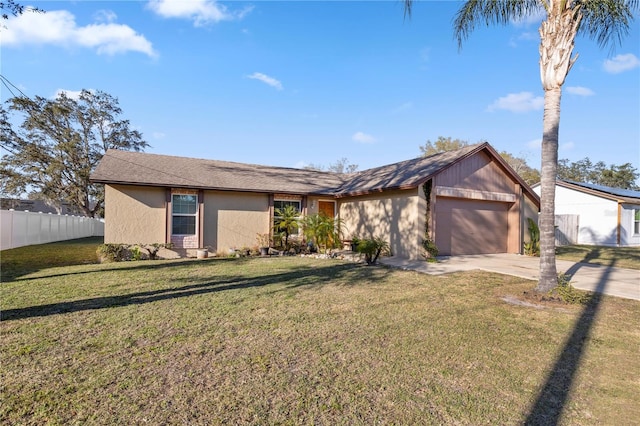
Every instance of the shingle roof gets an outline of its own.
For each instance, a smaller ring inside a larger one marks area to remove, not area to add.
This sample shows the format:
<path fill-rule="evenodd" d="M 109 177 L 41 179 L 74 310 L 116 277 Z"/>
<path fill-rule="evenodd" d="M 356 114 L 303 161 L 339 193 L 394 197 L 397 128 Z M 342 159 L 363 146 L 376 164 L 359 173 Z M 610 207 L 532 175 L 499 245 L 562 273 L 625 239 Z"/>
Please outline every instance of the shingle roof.
<path fill-rule="evenodd" d="M 259 192 L 321 194 L 330 194 L 343 183 L 341 176 L 333 173 L 310 170 L 274 167 L 222 161 L 200 159 L 116 150 L 111 149 L 107 151 L 91 177 L 92 181 L 99 183 L 114 183 L 156 186 L 199 188 Z"/>
<path fill-rule="evenodd" d="M 350 174 L 339 174 L 312 170 L 276 167 L 212 160 L 190 158 L 117 150 L 108 150 L 91 177 L 92 181 L 99 183 L 213 189 L 237 191 L 324 195 L 341 197 L 393 189 L 403 189 L 416 187 L 439 172 L 458 161 L 483 149 L 491 151 L 495 157 L 500 157 L 487 143 L 466 146 L 461 149 L 413 159 L 370 169 Z"/>
<path fill-rule="evenodd" d="M 606 198 L 614 199 L 627 202 L 640 202 L 640 191 L 617 188 L 594 184 L 558 179 L 557 182 L 559 185 L 569 187 L 575 189 L 583 189 L 588 191 L 593 194 L 596 193 Z"/>
<path fill-rule="evenodd" d="M 426 181 L 427 179 L 453 163 L 480 148 L 484 144 L 476 144 L 467 146 L 458 150 L 440 153 L 426 157 L 417 158 L 358 172 L 350 176 L 341 187 L 336 190 L 335 195 L 352 195 L 391 189 L 401 189 L 415 187 Z"/>

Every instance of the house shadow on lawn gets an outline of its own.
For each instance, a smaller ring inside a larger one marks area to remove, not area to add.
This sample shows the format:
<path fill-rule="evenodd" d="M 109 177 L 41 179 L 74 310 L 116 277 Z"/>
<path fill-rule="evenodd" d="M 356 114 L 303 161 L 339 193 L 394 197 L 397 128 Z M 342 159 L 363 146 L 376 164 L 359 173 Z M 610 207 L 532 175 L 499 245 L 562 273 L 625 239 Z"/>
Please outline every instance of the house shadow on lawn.
<path fill-rule="evenodd" d="M 615 259 L 610 261 L 600 278 L 596 289 L 584 306 L 581 314 L 575 324 L 574 328 L 561 353 L 547 377 L 545 382 L 524 423 L 526 425 L 557 425 L 560 421 L 563 410 L 569 398 L 573 381 L 582 361 L 590 333 L 597 316 L 608 279 L 616 262 Z M 585 263 L 577 263 L 564 273 L 569 280 Z M 598 252 L 589 252 L 581 262 L 586 262 L 598 256 Z"/>
<path fill-rule="evenodd" d="M 289 288 L 324 285 L 335 280 L 339 280 L 349 274 L 349 278 L 354 284 L 372 274 L 374 269 L 386 271 L 386 268 L 374 268 L 356 264 L 336 264 L 331 266 L 315 267 L 299 267 L 286 272 L 256 277 L 248 277 L 224 275 L 202 279 L 206 282 L 194 283 L 195 280 L 186 278 L 175 282 L 187 281 L 186 285 L 178 285 L 168 288 L 122 295 L 100 297 L 41 305 L 23 308 L 2 310 L 0 320 L 5 321 L 70 313 L 84 311 L 143 304 L 159 301 L 225 291 L 267 286 L 275 284 L 284 284 Z M 178 266 L 182 263 L 174 262 L 155 266 L 160 267 Z M 121 268 L 116 271 L 125 271 L 132 268 Z M 236 263 L 240 260 L 228 260 Z"/>

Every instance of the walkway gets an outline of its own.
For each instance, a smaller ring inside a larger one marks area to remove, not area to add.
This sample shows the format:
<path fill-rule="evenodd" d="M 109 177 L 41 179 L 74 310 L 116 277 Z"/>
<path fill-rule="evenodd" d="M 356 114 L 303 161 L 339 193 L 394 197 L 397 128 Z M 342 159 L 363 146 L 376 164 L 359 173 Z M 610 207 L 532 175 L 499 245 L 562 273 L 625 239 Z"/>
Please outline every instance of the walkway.
<path fill-rule="evenodd" d="M 471 270 L 482 270 L 516 276 L 531 280 L 538 280 L 539 274 L 539 258 L 513 254 L 490 254 L 488 255 L 478 255 L 456 256 L 438 258 L 438 263 L 428 263 L 422 260 L 411 260 L 394 257 L 381 258 L 379 262 L 385 265 L 436 275 Z M 563 260 L 557 260 L 556 265 L 559 273 L 569 273 L 571 277 L 571 284 L 576 288 L 589 291 L 594 291 L 598 288 L 601 278 L 607 279 L 602 293 L 619 297 L 640 300 L 640 270 L 617 268 Z"/>

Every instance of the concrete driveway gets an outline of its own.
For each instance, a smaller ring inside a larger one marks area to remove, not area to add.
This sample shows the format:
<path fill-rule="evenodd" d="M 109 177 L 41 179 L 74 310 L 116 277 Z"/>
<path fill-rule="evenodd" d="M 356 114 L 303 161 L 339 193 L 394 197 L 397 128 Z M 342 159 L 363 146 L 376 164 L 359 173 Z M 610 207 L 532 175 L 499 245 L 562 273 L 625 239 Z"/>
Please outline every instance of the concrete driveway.
<path fill-rule="evenodd" d="M 385 265 L 436 275 L 462 271 L 481 270 L 516 276 L 532 280 L 538 280 L 539 274 L 539 258 L 513 254 L 488 254 L 486 255 L 474 255 L 443 257 L 438 258 L 438 263 L 429 263 L 425 261 L 404 259 L 395 257 L 382 258 L 379 262 Z M 640 300 L 640 270 L 624 269 L 570 261 L 556 260 L 558 273 L 564 273 L 571 277 L 571 284 L 576 288 L 589 291 L 597 291 L 604 294 L 631 299 Z"/>

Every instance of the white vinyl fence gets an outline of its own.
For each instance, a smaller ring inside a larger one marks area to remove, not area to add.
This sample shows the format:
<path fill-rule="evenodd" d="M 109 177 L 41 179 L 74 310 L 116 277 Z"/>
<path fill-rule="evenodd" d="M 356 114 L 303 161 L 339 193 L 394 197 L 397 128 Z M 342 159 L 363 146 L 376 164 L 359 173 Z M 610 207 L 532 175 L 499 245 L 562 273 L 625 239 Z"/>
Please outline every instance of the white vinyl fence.
<path fill-rule="evenodd" d="M 78 216 L 60 215 L 48 213 L 39 213 L 24 211 L 0 210 L 0 249 L 2 250 L 36 244 L 40 244 L 58 241 L 104 235 L 104 222 L 99 219 Z"/>

